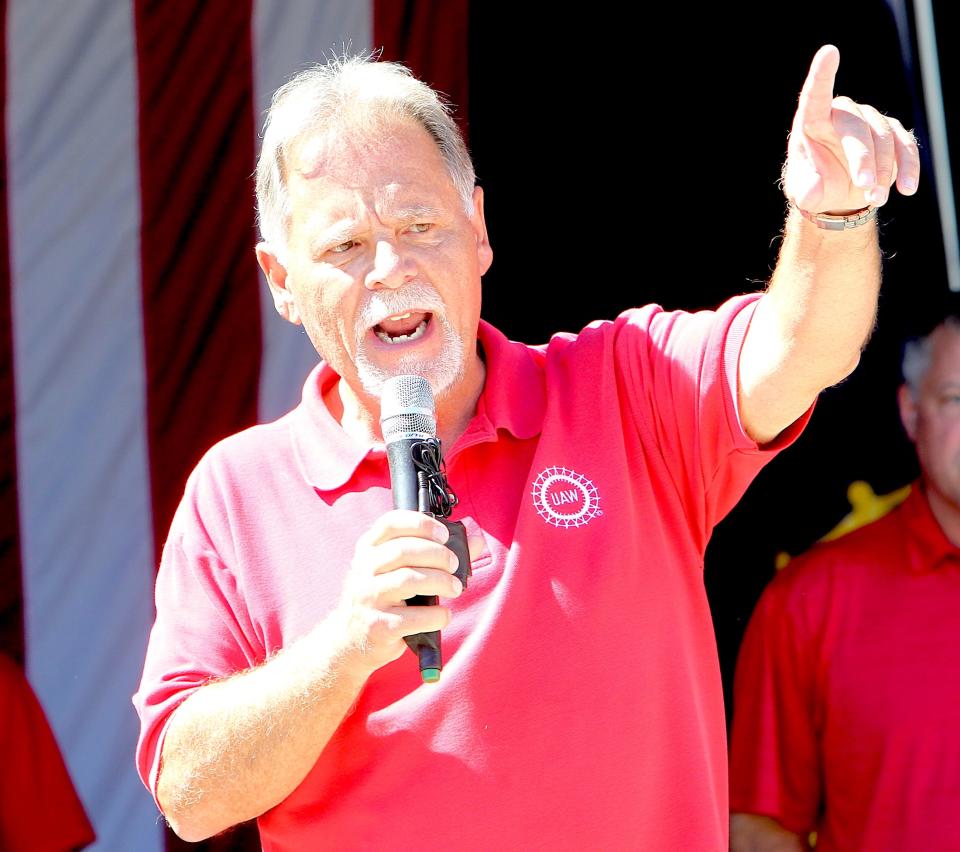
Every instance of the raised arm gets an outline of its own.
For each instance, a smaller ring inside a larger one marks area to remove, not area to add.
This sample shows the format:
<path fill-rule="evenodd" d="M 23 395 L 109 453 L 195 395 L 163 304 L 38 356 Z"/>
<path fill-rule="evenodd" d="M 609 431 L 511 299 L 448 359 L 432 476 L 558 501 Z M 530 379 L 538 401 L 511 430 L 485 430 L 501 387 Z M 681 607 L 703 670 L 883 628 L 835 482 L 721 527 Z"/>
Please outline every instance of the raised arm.
<path fill-rule="evenodd" d="M 772 440 L 808 408 L 821 390 L 842 380 L 854 369 L 874 323 L 880 278 L 880 256 L 875 219 L 870 217 L 871 209 L 884 205 L 894 184 L 904 196 L 915 193 L 919 177 L 919 156 L 915 140 L 898 120 L 883 115 L 873 107 L 832 95 L 840 58 L 838 49 L 830 45 L 822 47 L 812 60 L 793 121 L 783 175 L 783 190 L 791 205 L 778 262 L 768 290 L 758 306 L 744 342 L 739 368 L 740 417 L 748 434 L 760 444 Z M 869 219 L 853 228 L 854 221 L 836 221 L 841 216 Z M 829 230 L 824 224 L 845 226 L 840 230 Z"/>

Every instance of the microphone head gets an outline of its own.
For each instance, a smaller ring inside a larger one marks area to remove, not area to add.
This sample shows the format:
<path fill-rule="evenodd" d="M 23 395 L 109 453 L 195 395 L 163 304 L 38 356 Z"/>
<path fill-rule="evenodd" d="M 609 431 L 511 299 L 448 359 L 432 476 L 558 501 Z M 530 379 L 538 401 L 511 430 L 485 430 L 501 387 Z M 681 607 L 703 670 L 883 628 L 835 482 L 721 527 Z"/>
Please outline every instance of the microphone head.
<path fill-rule="evenodd" d="M 381 399 L 381 413 L 380 424 L 385 443 L 389 444 L 394 441 L 409 438 L 424 439 L 436 437 L 435 403 L 432 390 L 426 379 L 418 375 L 401 375 L 387 379 L 383 385 Z"/>

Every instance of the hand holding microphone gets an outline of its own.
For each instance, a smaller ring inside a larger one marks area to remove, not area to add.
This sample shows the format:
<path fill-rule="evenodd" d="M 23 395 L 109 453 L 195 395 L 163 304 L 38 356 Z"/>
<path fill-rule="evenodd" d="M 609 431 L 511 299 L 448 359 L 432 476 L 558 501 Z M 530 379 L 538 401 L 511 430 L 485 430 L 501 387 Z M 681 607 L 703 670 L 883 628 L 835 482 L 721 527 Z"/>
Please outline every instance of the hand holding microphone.
<path fill-rule="evenodd" d="M 414 510 L 434 516 L 447 528 L 449 535 L 446 546 L 456 557 L 457 567 L 455 573 L 463 589 L 471 572 L 466 533 L 462 523 L 445 521 L 457 501 L 445 481 L 439 442 L 436 437 L 435 407 L 432 390 L 425 378 L 415 375 L 403 375 L 385 381 L 381 399 L 381 428 L 387 451 L 394 505 L 396 509 Z M 439 630 L 419 632 L 406 637 L 407 644 L 418 656 L 422 680 L 429 683 L 439 680 L 442 662 Z M 438 606 L 438 596 L 417 594 L 406 601 L 409 606 Z"/>
<path fill-rule="evenodd" d="M 457 597 L 462 591 L 462 583 L 453 575 L 458 566 L 458 560 L 445 545 L 450 535 L 441 521 L 426 514 L 405 510 L 392 510 L 382 515 L 358 539 L 340 610 L 343 626 L 344 648 L 369 674 L 403 655 L 407 648 L 406 637 L 417 634 L 438 632 L 450 622 L 449 610 L 441 604 L 425 606 L 407 606 L 406 601 L 416 596 L 449 599 Z"/>

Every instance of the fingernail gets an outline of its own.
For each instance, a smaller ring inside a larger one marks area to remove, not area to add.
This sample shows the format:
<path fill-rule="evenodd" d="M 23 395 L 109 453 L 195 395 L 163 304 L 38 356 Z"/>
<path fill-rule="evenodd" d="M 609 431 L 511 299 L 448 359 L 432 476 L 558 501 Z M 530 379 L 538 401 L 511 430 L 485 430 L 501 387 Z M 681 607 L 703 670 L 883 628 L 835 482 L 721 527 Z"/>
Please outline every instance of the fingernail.
<path fill-rule="evenodd" d="M 881 205 L 887 202 L 888 196 L 888 192 L 885 188 L 877 186 L 867 194 L 870 201 L 875 205 Z"/>
<path fill-rule="evenodd" d="M 857 184 L 862 187 L 872 186 L 874 184 L 875 180 L 874 174 L 868 170 L 861 170 L 857 176 Z"/>
<path fill-rule="evenodd" d="M 456 571 L 459 566 L 459 560 L 457 556 L 454 552 L 450 551 L 449 556 L 449 561 L 450 567 L 452 571 Z"/>
<path fill-rule="evenodd" d="M 912 179 L 904 179 L 901 183 L 904 191 L 907 192 L 915 192 L 917 188 L 917 183 Z"/>
<path fill-rule="evenodd" d="M 457 597 L 463 592 L 463 585 L 459 578 L 454 577 L 454 592 Z"/>
<path fill-rule="evenodd" d="M 445 544 L 449 539 L 449 530 L 441 524 L 435 524 L 433 530 L 433 537 L 438 543 Z"/>

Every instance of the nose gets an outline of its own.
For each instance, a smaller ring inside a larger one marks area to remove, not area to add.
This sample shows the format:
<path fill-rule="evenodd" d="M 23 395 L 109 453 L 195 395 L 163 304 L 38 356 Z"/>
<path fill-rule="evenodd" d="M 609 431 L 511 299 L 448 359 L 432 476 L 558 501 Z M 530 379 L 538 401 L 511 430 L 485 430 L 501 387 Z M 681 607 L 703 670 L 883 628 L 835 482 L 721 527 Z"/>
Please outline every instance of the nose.
<path fill-rule="evenodd" d="M 375 243 L 373 265 L 365 279 L 365 286 L 369 289 L 389 288 L 396 289 L 415 277 L 415 266 L 412 259 L 408 253 L 404 253 L 395 242 L 381 238 Z"/>

